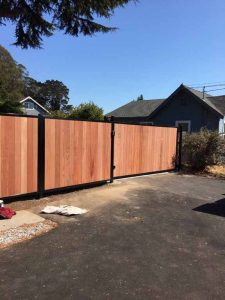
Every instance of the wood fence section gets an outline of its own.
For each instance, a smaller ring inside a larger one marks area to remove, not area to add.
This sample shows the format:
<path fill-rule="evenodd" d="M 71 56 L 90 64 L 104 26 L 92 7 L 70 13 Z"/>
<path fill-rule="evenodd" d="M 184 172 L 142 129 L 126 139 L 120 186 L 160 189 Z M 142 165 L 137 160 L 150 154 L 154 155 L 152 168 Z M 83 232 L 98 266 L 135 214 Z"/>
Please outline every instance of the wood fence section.
<path fill-rule="evenodd" d="M 114 163 L 115 167 L 114 176 L 117 177 L 158 171 L 171 170 L 175 168 L 174 161 L 176 154 L 177 128 L 147 126 L 120 124 L 115 124 L 115 146 Z"/>
<path fill-rule="evenodd" d="M 50 119 L 21 116 L 12 116 L 0 115 L 0 198 L 37 192 L 42 195 L 43 191 L 109 180 L 113 178 L 175 169 L 174 163 L 176 154 L 177 138 L 177 128 L 147 126 L 87 121 Z M 110 173 L 115 165 L 114 174 Z"/>
<path fill-rule="evenodd" d="M 0 197 L 4 197 L 35 192 L 37 192 L 37 163 L 38 141 L 38 120 L 35 118 L 8 116 L 0 116 Z"/>
<path fill-rule="evenodd" d="M 46 190 L 94 182 L 107 180 L 110 179 L 110 166 L 111 144 L 111 124 L 108 123 L 98 122 L 78 121 L 68 120 L 45 119 L 45 188 Z"/>

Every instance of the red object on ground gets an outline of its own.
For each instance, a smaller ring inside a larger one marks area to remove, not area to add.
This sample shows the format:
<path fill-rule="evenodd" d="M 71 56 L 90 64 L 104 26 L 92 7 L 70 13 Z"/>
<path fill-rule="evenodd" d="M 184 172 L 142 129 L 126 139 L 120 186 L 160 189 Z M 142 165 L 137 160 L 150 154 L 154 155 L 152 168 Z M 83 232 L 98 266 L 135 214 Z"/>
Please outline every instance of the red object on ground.
<path fill-rule="evenodd" d="M 13 209 L 4 207 L 0 207 L 0 218 L 3 217 L 1 218 L 7 219 L 11 219 L 13 215 L 17 214 L 16 213 Z"/>

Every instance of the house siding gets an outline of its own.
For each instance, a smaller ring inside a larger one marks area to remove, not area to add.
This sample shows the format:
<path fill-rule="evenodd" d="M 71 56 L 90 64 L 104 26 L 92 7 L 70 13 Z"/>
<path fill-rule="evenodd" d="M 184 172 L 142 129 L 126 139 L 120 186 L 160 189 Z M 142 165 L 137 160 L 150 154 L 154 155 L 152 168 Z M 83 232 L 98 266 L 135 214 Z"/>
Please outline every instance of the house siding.
<path fill-rule="evenodd" d="M 196 100 L 196 98 L 185 91 L 180 91 L 154 116 L 151 119 L 155 125 L 160 125 L 175 126 L 175 121 L 190 120 L 191 122 L 191 131 L 194 132 L 198 131 L 202 128 L 205 127 L 211 130 L 218 130 L 219 128 L 220 118 L 216 114 L 206 107 L 205 107 Z"/>

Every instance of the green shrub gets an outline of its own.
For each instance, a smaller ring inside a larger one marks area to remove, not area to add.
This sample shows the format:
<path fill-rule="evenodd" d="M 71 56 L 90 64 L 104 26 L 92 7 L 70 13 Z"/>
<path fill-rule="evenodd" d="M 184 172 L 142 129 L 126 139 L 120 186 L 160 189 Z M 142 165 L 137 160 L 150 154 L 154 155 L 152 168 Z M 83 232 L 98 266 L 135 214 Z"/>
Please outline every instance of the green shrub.
<path fill-rule="evenodd" d="M 95 120 L 103 120 L 104 118 L 103 109 L 92 102 L 88 102 L 86 103 L 82 103 L 72 109 L 71 110 L 68 116 L 71 119 L 76 119 Z"/>
<path fill-rule="evenodd" d="M 18 101 L 4 100 L 0 97 L 0 113 L 7 113 L 22 114 L 24 113 L 22 104 Z"/>
<path fill-rule="evenodd" d="M 186 134 L 183 138 L 182 155 L 182 164 L 187 166 L 194 170 L 204 170 L 206 166 L 211 165 L 218 164 L 221 160 L 222 156 L 225 155 L 225 140 L 220 136 L 218 132 L 206 130 L 207 129 L 203 129 L 197 133 Z"/>

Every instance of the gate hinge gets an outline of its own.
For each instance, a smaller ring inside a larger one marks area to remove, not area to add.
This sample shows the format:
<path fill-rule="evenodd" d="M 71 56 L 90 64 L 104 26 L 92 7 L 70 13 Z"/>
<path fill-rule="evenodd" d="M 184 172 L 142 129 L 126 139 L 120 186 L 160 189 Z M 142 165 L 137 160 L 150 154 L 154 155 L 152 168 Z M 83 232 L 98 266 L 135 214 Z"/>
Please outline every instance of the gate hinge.
<path fill-rule="evenodd" d="M 115 130 L 112 130 L 111 133 L 112 136 L 115 136 Z"/>

